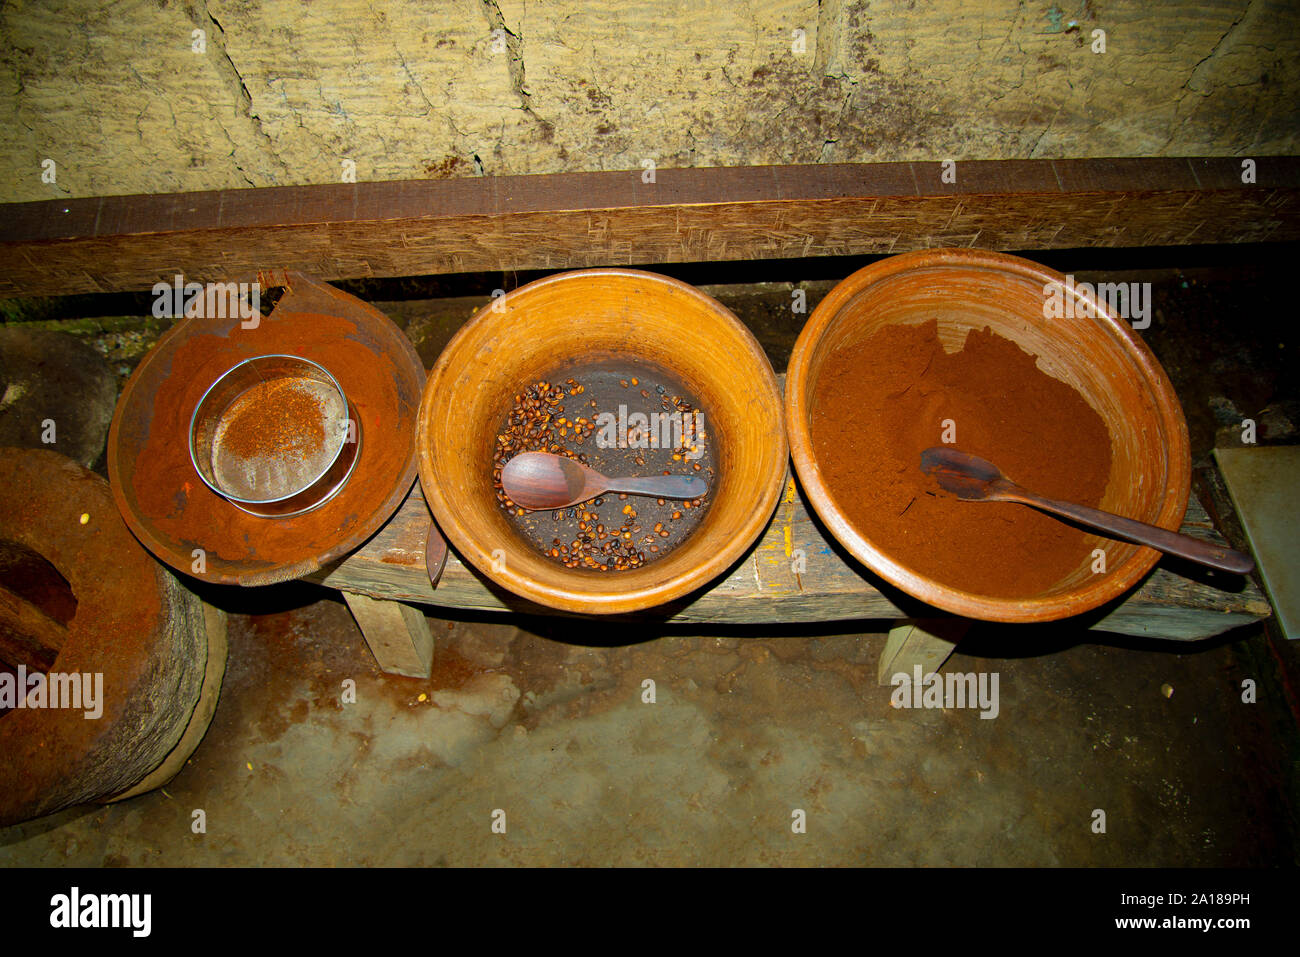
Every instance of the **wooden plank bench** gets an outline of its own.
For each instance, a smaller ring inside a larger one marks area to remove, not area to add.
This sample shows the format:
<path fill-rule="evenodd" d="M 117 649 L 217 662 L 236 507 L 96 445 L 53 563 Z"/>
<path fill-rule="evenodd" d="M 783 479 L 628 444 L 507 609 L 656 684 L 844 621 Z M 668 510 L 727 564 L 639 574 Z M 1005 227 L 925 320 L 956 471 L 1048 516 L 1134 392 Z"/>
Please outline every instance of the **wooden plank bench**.
<path fill-rule="evenodd" d="M 726 575 L 708 588 L 669 605 L 634 616 L 637 620 L 708 625 L 884 620 L 894 625 L 881 662 L 881 679 L 920 663 L 926 673 L 937 670 L 959 636 L 947 618 L 932 626 L 926 619 L 937 613 L 883 584 L 824 535 L 795 480 L 788 475 L 785 493 L 762 537 Z M 408 603 L 433 606 L 435 614 L 453 618 L 463 611 L 554 615 L 563 614 L 514 595 L 497 586 L 451 551 L 437 587 L 430 582 L 425 562 L 425 548 L 432 517 L 417 482 L 397 513 L 366 545 L 339 563 L 308 578 L 343 592 L 381 668 L 392 673 L 427 677 L 435 646 L 425 618 Z M 1163 561 L 1124 600 L 1075 620 L 1082 627 L 1104 632 L 1177 640 L 1199 640 L 1269 616 L 1269 605 L 1256 585 L 1247 579 L 1238 591 L 1224 590 L 1171 571 Z M 1195 497 L 1191 498 L 1182 531 L 1195 537 L 1220 542 L 1224 541 Z M 804 570 L 794 572 L 796 550 L 803 551 Z"/>

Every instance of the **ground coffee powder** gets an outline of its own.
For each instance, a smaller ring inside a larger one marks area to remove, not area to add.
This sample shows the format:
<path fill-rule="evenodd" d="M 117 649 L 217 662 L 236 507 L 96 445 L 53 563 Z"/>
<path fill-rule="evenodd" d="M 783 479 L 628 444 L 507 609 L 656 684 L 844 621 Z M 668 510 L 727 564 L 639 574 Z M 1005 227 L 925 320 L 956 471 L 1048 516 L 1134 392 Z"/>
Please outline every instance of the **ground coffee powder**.
<path fill-rule="evenodd" d="M 991 460 L 1012 480 L 1046 496 L 1098 506 L 1110 478 L 1111 437 L 1098 413 L 1071 387 L 1037 369 L 1035 357 L 987 329 L 969 332 L 961 350 L 946 354 L 933 320 L 920 325 L 888 327 L 827 357 L 816 383 L 810 431 L 813 449 L 831 495 L 857 529 L 893 558 L 951 587 L 989 597 L 1030 598 L 1050 588 L 1088 558 L 1097 541 L 1084 532 L 1019 504 L 963 502 L 947 494 L 918 469 L 922 449 L 943 444 L 945 420 L 951 420 L 953 447 Z"/>
<path fill-rule="evenodd" d="M 224 444 L 228 450 L 241 458 L 261 458 L 279 460 L 311 456 L 325 444 L 324 411 L 320 398 L 294 379 L 258 383 L 241 396 L 226 414 L 228 422 L 223 432 Z"/>

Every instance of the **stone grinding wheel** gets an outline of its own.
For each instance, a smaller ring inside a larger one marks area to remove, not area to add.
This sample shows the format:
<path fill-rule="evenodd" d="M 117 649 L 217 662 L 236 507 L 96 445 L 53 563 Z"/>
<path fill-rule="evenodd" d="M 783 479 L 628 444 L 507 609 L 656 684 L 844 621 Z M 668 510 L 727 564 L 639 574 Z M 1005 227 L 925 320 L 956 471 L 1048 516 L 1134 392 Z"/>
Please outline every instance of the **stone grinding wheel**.
<path fill-rule="evenodd" d="M 65 623 L 50 617 L 38 596 L 47 582 L 34 581 L 32 562 L 6 561 L 7 581 L 0 581 L 0 633 L 9 663 L 42 671 L 42 655 L 24 653 L 23 636 L 28 636 L 27 653 L 42 642 L 59 644 L 50 670 L 59 674 L 102 674 L 102 715 L 88 720 L 84 708 L 16 708 L 0 715 L 0 827 L 129 790 L 142 781 L 176 749 L 195 713 L 209 662 L 203 604 L 139 546 L 119 516 L 107 482 L 68 459 L 49 451 L 0 448 L 0 544 L 8 555 L 40 556 L 65 579 L 75 601 L 75 611 Z"/>
<path fill-rule="evenodd" d="M 166 785 L 180 772 L 205 735 L 215 713 L 228 656 L 227 621 L 226 613 L 204 602 L 203 607 L 207 645 L 207 661 L 199 699 L 179 741 L 158 767 L 128 790 L 99 799 L 100 803 L 112 803 L 136 796 Z"/>
<path fill-rule="evenodd" d="M 358 548 L 393 515 L 413 485 L 416 476 L 415 429 L 425 370 L 409 338 L 383 313 L 325 283 L 291 272 L 283 274 L 284 294 L 270 314 L 248 329 L 239 318 L 186 318 L 173 327 L 139 365 L 122 392 L 108 439 L 108 473 L 121 515 L 141 542 L 161 560 L 186 574 L 219 584 L 263 585 L 302 577 Z M 209 385 L 242 359 L 274 353 L 292 354 L 318 363 L 333 375 L 358 413 L 361 447 L 352 476 L 333 498 L 312 511 L 290 517 L 265 519 L 246 513 L 208 488 L 195 471 L 188 452 L 191 414 Z"/>

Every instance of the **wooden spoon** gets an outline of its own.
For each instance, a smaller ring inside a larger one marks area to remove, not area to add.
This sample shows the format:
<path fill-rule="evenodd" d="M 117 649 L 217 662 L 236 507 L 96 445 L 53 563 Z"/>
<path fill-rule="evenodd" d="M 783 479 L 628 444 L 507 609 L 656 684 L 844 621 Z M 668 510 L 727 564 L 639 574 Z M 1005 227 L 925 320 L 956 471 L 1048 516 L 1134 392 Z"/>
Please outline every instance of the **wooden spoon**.
<path fill-rule="evenodd" d="M 542 452 L 528 452 L 516 456 L 506 463 L 502 471 L 502 486 L 508 498 L 521 507 L 532 510 L 565 508 L 587 500 L 606 492 L 625 493 L 679 499 L 695 499 L 705 494 L 709 486 L 703 478 L 694 476 L 608 477 L 570 458 Z"/>
<path fill-rule="evenodd" d="M 1252 558 L 1240 552 L 1087 506 L 1050 499 L 1029 491 L 1008 479 L 991 462 L 946 446 L 927 448 L 921 455 L 921 471 L 937 480 L 943 489 L 966 501 L 1001 501 L 1028 505 L 1095 529 L 1109 536 L 1142 544 L 1216 569 L 1245 575 L 1255 567 Z"/>

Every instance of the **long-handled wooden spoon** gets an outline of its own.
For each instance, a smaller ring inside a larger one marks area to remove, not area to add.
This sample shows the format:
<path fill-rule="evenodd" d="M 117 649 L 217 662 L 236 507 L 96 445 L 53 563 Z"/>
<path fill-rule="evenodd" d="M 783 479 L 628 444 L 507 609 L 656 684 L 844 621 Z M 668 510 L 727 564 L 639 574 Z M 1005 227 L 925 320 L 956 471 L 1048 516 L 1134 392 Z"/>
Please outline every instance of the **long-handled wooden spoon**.
<path fill-rule="evenodd" d="M 534 510 L 566 508 L 607 492 L 626 493 L 677 499 L 695 499 L 706 493 L 709 485 L 703 478 L 694 476 L 608 477 L 570 458 L 541 452 L 528 452 L 516 456 L 507 462 L 502 471 L 502 486 L 508 498 L 521 507 Z"/>
<path fill-rule="evenodd" d="M 1005 477 L 996 466 L 984 459 L 949 447 L 930 447 L 921 453 L 921 471 L 937 480 L 942 488 L 963 500 L 1012 502 L 1031 506 L 1093 528 L 1109 536 L 1142 544 L 1216 569 L 1239 574 L 1248 574 L 1255 567 L 1252 558 L 1242 553 L 1151 525 L 1079 504 L 1049 499 L 1025 489 Z"/>

